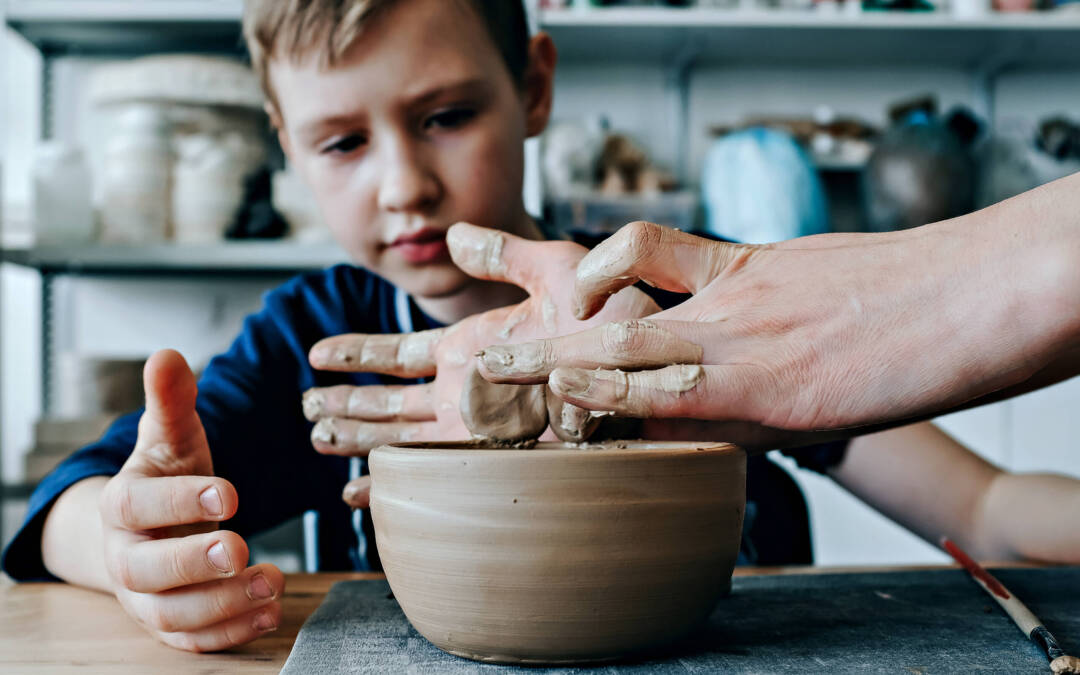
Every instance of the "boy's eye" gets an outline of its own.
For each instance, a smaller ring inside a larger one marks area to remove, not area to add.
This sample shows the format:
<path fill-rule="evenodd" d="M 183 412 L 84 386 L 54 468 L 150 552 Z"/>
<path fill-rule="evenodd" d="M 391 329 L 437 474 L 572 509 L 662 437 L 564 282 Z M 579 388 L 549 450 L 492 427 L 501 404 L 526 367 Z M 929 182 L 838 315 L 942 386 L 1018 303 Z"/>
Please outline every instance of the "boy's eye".
<path fill-rule="evenodd" d="M 322 154 L 348 154 L 356 150 L 366 143 L 366 138 L 359 134 L 355 134 L 343 137 L 323 147 L 321 151 Z"/>
<path fill-rule="evenodd" d="M 425 119 L 423 125 L 425 130 L 436 129 L 454 129 L 462 126 L 469 121 L 475 116 L 475 111 L 469 108 L 454 108 L 438 112 Z"/>

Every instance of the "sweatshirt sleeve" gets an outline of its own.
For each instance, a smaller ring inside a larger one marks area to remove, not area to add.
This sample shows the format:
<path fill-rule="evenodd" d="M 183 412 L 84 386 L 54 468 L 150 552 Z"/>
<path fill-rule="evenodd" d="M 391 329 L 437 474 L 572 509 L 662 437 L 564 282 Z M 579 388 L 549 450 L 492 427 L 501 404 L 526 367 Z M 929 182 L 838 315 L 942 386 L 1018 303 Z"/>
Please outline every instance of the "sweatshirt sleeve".
<path fill-rule="evenodd" d="M 242 331 L 227 351 L 211 360 L 200 380 L 196 407 L 210 444 L 215 474 L 232 482 L 240 496 L 237 514 L 221 526 L 246 536 L 275 526 L 312 508 L 347 523 L 349 513 L 339 496 L 348 472 L 346 459 L 319 455 L 310 445 L 311 424 L 302 416 L 301 393 L 311 386 L 325 386 L 346 382 L 341 374 L 315 373 L 307 363 L 307 352 L 318 338 L 347 331 L 343 291 L 363 291 L 364 277 L 358 282 L 343 269 L 336 269 L 296 278 L 266 295 L 263 309 L 245 319 Z M 3 570 L 16 581 L 56 579 L 45 570 L 41 554 L 42 527 L 51 507 L 67 487 L 92 476 L 111 476 L 117 474 L 135 446 L 140 410 L 118 419 L 100 440 L 74 453 L 43 479 L 31 495 L 28 516 L 3 554 Z M 341 288 L 343 277 L 353 286 Z"/>

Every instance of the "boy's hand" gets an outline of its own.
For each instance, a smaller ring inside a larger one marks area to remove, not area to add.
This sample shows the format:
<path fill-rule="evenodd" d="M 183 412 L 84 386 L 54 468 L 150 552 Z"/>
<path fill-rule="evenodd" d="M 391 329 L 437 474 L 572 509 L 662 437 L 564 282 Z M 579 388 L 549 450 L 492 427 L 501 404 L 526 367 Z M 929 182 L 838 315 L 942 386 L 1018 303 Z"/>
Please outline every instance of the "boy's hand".
<path fill-rule="evenodd" d="M 647 316 L 660 309 L 647 295 L 630 287 L 619 292 L 597 316 L 587 321 L 577 321 L 570 311 L 576 267 L 587 249 L 571 242 L 532 242 L 504 233 L 459 223 L 449 230 L 448 242 L 454 262 L 473 277 L 516 284 L 531 296 L 520 304 L 474 315 L 449 328 L 402 335 L 343 335 L 322 340 L 311 349 L 308 360 L 317 369 L 350 372 L 374 372 L 405 377 L 436 377 L 430 384 L 401 386 L 342 386 L 309 390 L 304 397 L 304 414 L 315 423 L 311 442 L 320 453 L 363 457 L 374 447 L 391 442 L 466 439 L 469 435 L 458 408 L 463 387 L 477 351 L 494 344 L 561 335 L 609 321 Z M 367 506 L 367 477 L 351 482 L 345 492 L 345 500 L 355 507 Z M 552 421 L 576 419 L 577 425 L 589 422 L 588 416 L 562 415 L 556 410 Z M 565 435 L 581 434 L 581 429 L 566 429 Z"/>
<path fill-rule="evenodd" d="M 136 447 L 121 471 L 106 484 L 99 501 L 105 540 L 105 563 L 117 597 L 127 613 L 162 642 L 177 648 L 197 652 L 214 651 L 245 643 L 277 627 L 281 618 L 280 597 L 284 587 L 284 576 L 274 565 L 257 565 L 247 569 L 248 548 L 239 534 L 218 530 L 218 522 L 233 517 L 239 503 L 235 489 L 228 481 L 214 477 L 211 456 L 204 430 L 195 409 L 196 381 L 182 356 L 170 349 L 155 353 L 147 362 L 143 375 L 147 407 L 140 421 Z"/>

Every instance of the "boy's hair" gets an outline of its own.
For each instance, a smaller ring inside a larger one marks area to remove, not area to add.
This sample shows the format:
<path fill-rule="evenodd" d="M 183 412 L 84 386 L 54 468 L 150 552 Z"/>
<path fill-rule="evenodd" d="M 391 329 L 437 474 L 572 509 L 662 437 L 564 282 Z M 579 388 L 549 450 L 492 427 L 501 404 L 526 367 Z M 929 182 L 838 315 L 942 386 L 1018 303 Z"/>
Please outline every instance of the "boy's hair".
<path fill-rule="evenodd" d="M 276 101 L 268 78 L 268 65 L 271 58 L 299 59 L 315 52 L 322 67 L 333 67 L 357 41 L 376 16 L 402 0 L 245 0 L 243 31 L 252 62 L 267 97 L 276 108 Z M 522 86 L 528 61 L 528 27 L 522 0 L 445 0 L 456 2 L 472 8 L 483 21 L 515 84 Z"/>

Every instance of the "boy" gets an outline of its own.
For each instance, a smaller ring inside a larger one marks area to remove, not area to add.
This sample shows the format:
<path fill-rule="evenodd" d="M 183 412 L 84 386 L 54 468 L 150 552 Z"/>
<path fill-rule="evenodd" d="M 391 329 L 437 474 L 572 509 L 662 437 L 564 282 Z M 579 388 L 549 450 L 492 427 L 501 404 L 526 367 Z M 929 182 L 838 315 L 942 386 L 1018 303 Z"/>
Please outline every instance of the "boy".
<path fill-rule="evenodd" d="M 115 594 L 127 612 L 167 645 L 195 651 L 218 650 L 254 639 L 279 625 L 283 575 L 271 565 L 248 566 L 245 536 L 310 510 L 318 511 L 320 568 L 339 569 L 378 565 L 367 519 L 355 536 L 351 514 L 338 495 L 350 477 L 363 490 L 358 467 L 337 455 L 360 455 L 381 442 L 411 437 L 460 437 L 460 421 L 453 413 L 460 390 L 458 374 L 474 346 L 566 332 L 572 270 L 582 253 L 568 243 L 543 243 L 546 258 L 529 260 L 520 253 L 543 235 L 521 205 L 522 141 L 543 130 L 550 108 L 555 52 L 547 36 L 528 37 L 518 0 L 265 0 L 247 4 L 244 31 L 270 101 L 268 109 L 289 158 L 312 187 L 336 238 L 364 268 L 341 267 L 295 280 L 268 295 L 265 309 L 248 319 L 237 342 L 207 367 L 198 392 L 188 367 L 175 352 L 158 352 L 146 363 L 146 414 L 124 417 L 96 444 L 81 451 L 48 477 L 34 494 L 29 519 L 4 556 L 7 573 L 22 579 L 48 575 Z M 749 495 L 757 504 L 753 558 L 758 562 L 810 560 L 802 497 L 784 472 L 760 457 L 751 472 Z M 630 292 L 600 321 L 646 315 L 657 307 Z M 440 373 L 432 383 L 411 385 L 365 373 L 340 375 L 316 371 L 311 364 L 339 370 L 385 370 L 410 378 Z M 495 310 L 525 298 L 515 286 L 470 278 L 447 258 L 451 247 L 460 265 L 479 277 L 514 281 L 532 294 L 520 307 Z M 462 220 L 502 230 L 505 236 L 459 226 L 448 243 L 447 229 Z M 387 336 L 450 325 L 482 311 L 445 332 Z M 835 465 L 839 453 L 825 448 L 819 467 Z M 312 429 L 298 403 L 306 390 L 304 412 L 320 423 Z"/>

